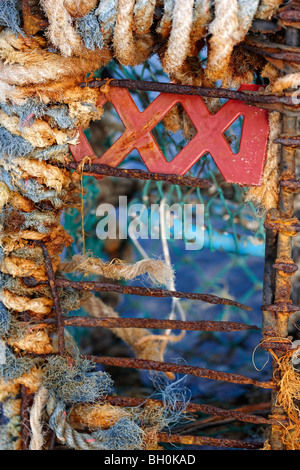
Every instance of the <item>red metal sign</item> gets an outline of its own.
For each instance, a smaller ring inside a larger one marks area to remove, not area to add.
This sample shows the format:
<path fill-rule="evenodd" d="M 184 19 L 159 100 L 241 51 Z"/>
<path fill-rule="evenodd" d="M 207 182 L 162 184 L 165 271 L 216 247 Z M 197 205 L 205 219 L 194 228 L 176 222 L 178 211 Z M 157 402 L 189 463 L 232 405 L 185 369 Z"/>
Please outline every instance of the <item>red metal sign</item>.
<path fill-rule="evenodd" d="M 206 152 L 210 153 L 226 182 L 248 186 L 259 185 L 263 171 L 267 146 L 269 128 L 266 110 L 247 105 L 237 100 L 228 100 L 216 114 L 211 115 L 203 100 L 200 96 L 181 95 L 166 93 L 161 93 L 143 112 L 139 111 L 128 90 L 124 88 L 110 87 L 109 92 L 102 96 L 99 101 L 99 105 L 103 105 L 107 100 L 112 103 L 126 128 L 121 137 L 98 159 L 92 163 L 101 163 L 116 167 L 136 148 L 149 172 L 184 175 Z M 167 161 L 156 141 L 151 131 L 178 102 L 182 105 L 198 132 L 191 140 L 171 161 Z M 238 153 L 233 152 L 224 135 L 226 131 L 240 115 L 244 117 L 240 145 Z M 95 155 L 82 131 L 79 129 L 79 144 L 69 146 L 75 161 L 80 162 L 84 157 Z M 255 91 L 260 87 L 256 85 L 242 85 L 240 90 Z"/>

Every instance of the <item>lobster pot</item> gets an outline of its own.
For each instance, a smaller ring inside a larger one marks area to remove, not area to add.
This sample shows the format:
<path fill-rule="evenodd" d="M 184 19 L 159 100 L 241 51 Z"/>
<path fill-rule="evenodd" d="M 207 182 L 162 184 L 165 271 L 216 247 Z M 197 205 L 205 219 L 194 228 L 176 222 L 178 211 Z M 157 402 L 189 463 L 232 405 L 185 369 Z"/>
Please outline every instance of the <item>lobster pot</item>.
<path fill-rule="evenodd" d="M 300 417 L 298 260 L 299 256 L 298 173 L 300 68 L 300 0 L 1 0 L 0 7 L 0 450 L 91 450 L 114 451 L 116 457 L 125 451 L 183 451 L 222 449 L 300 450 Z"/>

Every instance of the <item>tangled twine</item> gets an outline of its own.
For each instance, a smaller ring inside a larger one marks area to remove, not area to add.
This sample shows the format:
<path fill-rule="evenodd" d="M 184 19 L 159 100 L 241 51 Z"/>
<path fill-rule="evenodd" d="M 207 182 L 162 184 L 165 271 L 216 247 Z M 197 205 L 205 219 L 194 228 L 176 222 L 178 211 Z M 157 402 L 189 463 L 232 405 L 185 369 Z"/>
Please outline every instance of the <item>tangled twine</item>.
<path fill-rule="evenodd" d="M 43 386 L 36 394 L 34 405 L 31 411 L 30 420 L 33 434 L 30 446 L 31 450 L 42 450 L 44 443 L 42 432 L 40 417 L 42 409 L 46 404 L 47 413 L 49 416 L 49 426 L 55 433 L 58 439 L 69 447 L 76 450 L 137 450 L 141 448 L 143 431 L 137 425 L 127 418 L 122 418 L 107 430 L 99 429 L 90 434 L 82 433 L 77 432 L 67 421 L 66 405 L 62 401 L 56 400 L 58 399 Z"/>
<path fill-rule="evenodd" d="M 42 385 L 36 393 L 30 414 L 30 420 L 32 435 L 30 446 L 30 450 L 42 450 L 45 442 L 42 425 L 44 408 L 46 408 L 49 419 L 49 425 L 61 442 L 76 450 L 115 450 L 136 449 L 140 448 L 142 430 L 134 423 L 125 417 L 120 419 L 106 430 L 98 429 L 90 435 L 78 432 L 68 423 L 67 409 L 69 404 L 94 402 L 104 396 L 111 391 L 112 381 L 107 373 L 95 371 L 95 367 L 90 361 L 78 358 L 79 353 L 72 339 L 68 346 L 68 352 L 75 354 L 72 359 L 58 356 L 49 359 L 42 372 Z"/>
<path fill-rule="evenodd" d="M 68 273 L 74 272 L 88 274 L 95 274 L 103 276 L 107 278 L 130 280 L 140 276 L 148 275 L 151 281 L 155 285 L 162 285 L 169 287 L 174 277 L 173 269 L 161 260 L 142 260 L 132 264 L 126 263 L 121 260 L 113 260 L 110 262 L 106 263 L 99 259 L 94 258 L 87 255 L 74 255 L 72 261 L 63 263 L 59 266 L 63 272 Z"/>
<path fill-rule="evenodd" d="M 277 396 L 276 405 L 283 408 L 289 420 L 289 424 L 284 427 L 284 432 L 280 434 L 286 450 L 300 450 L 300 410 L 299 406 L 300 394 L 300 378 L 299 371 L 294 365 L 294 360 L 297 359 L 297 363 L 299 363 L 299 348 L 288 352 L 279 358 L 272 350 L 270 351 L 277 367 L 277 370 L 274 374 L 274 380 L 276 381 L 279 390 Z"/>
<path fill-rule="evenodd" d="M 42 371 L 39 388 L 36 393 L 30 412 L 31 435 L 30 450 L 41 450 L 47 447 L 47 438 L 43 430 L 43 423 L 49 421 L 49 425 L 59 440 L 67 446 L 77 450 L 133 450 L 157 448 L 157 433 L 181 421 L 189 400 L 187 390 L 179 384 L 182 380 L 168 384 L 159 380 L 154 384 L 162 399 L 163 406 L 159 406 L 151 401 L 147 402 L 144 407 L 129 407 L 125 409 L 105 403 L 98 402 L 109 392 L 112 383 L 108 374 L 95 371 L 93 365 L 90 361 L 79 359 L 77 348 L 71 340 L 68 347 L 69 354 L 73 350 L 74 357 L 70 358 L 56 357 L 52 358 Z M 81 432 L 88 427 L 91 433 Z"/>

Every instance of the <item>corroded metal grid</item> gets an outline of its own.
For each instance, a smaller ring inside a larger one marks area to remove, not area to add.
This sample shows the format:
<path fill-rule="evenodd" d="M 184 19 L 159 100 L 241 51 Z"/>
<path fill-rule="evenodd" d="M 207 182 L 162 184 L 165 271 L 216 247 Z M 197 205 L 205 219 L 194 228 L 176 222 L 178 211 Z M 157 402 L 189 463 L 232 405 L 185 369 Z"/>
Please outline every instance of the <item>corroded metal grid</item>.
<path fill-rule="evenodd" d="M 187 321 L 132 318 L 109 318 L 67 317 L 63 316 L 57 289 L 60 286 L 70 286 L 76 289 L 98 292 L 109 291 L 115 291 L 129 294 L 158 297 L 166 296 L 180 298 L 189 298 L 219 305 L 229 305 L 246 310 L 252 309 L 238 302 L 207 294 L 186 293 L 177 291 L 169 291 L 161 289 L 149 289 L 138 286 L 122 286 L 118 284 L 109 284 L 97 282 L 76 282 L 55 278 L 49 254 L 46 247 L 42 243 L 36 242 L 42 247 L 45 260 L 45 265 L 52 293 L 56 318 L 39 320 L 29 319 L 31 325 L 52 324 L 57 325 L 58 343 L 58 354 L 65 355 L 64 327 L 68 326 L 85 327 L 94 327 L 151 328 L 155 329 L 166 328 L 181 330 L 231 332 L 252 329 L 258 329 L 258 327 L 236 322 L 222 321 Z M 274 389 L 274 381 L 262 382 L 237 374 L 217 371 L 194 366 L 129 358 L 84 356 L 96 363 L 110 366 L 131 368 L 180 374 L 188 374 L 198 377 L 235 383 L 252 385 L 266 389 Z M 161 433 L 157 436 L 160 442 L 168 442 L 191 445 L 225 447 L 236 448 L 253 449 L 262 447 L 262 442 L 242 441 L 226 439 L 217 439 L 209 437 L 172 435 Z M 212 406 L 191 403 L 187 405 L 186 412 L 202 412 L 210 415 L 228 417 L 241 421 L 250 423 L 271 425 L 278 422 L 263 417 L 237 411 L 230 411 Z M 105 401 L 118 406 L 140 406 L 146 403 L 144 399 L 136 399 L 128 397 L 106 397 Z M 28 441 L 28 418 L 26 414 L 31 398 L 23 389 L 23 400 L 22 431 L 24 447 Z M 25 285 L 39 285 L 31 278 L 24 278 Z M 159 400 L 150 400 L 151 402 L 163 405 Z"/>

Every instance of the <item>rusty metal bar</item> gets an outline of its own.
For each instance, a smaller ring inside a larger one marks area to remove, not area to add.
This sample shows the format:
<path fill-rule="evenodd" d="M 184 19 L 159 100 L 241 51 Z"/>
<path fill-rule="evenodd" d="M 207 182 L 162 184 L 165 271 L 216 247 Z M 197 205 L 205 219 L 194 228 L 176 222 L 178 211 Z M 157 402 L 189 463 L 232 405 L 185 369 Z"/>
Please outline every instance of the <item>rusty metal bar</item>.
<path fill-rule="evenodd" d="M 286 225 L 297 225 L 298 221 L 294 216 L 294 191 L 291 191 L 289 187 L 284 185 L 283 181 L 295 179 L 295 146 L 291 146 L 291 141 L 281 141 L 282 147 L 280 170 L 280 182 L 279 204 L 278 211 L 282 224 L 277 227 L 278 233 L 276 268 L 276 278 L 274 292 L 274 307 L 279 306 L 278 310 L 274 308 L 270 310 L 269 323 L 278 338 L 287 338 L 288 334 L 289 316 L 295 311 L 291 299 L 291 283 L 290 279 L 296 270 L 292 268 L 293 263 L 292 256 L 292 237 L 296 235 L 299 230 L 287 230 Z M 285 446 L 284 441 L 284 429 L 280 426 L 272 425 L 269 440 L 272 450 L 284 450 Z M 297 117 L 282 114 L 282 136 L 292 136 L 292 140 L 294 142 L 293 136 L 297 136 Z M 285 45 L 295 47 L 299 46 L 299 30 L 287 27 Z M 277 405 L 277 393 L 274 389 L 272 393 L 272 416 L 281 419 L 285 419 L 286 414 L 283 408 Z M 273 364 L 273 372 L 275 380 L 280 380 L 280 373 L 275 362 Z M 286 352 L 277 350 L 276 354 L 279 357 Z M 291 268 L 288 273 L 286 268 L 287 264 Z"/>
<path fill-rule="evenodd" d="M 22 444 L 22 450 L 29 450 L 30 439 L 31 435 L 30 428 L 30 409 L 32 405 L 33 401 L 33 395 L 29 393 L 25 386 L 21 384 L 21 396 L 20 419 L 21 438 Z"/>
<path fill-rule="evenodd" d="M 234 448 L 245 449 L 259 449 L 263 447 L 263 441 L 246 441 L 223 439 L 219 439 L 203 436 L 197 436 L 181 435 L 162 433 L 158 433 L 157 437 L 159 442 L 188 445 L 206 446 L 219 447 Z"/>
<path fill-rule="evenodd" d="M 278 15 L 280 20 L 287 20 L 290 22 L 296 22 L 296 23 L 300 22 L 299 2 L 292 2 L 288 1 L 290 2 L 284 2 L 288 5 L 285 6 L 280 10 Z"/>
<path fill-rule="evenodd" d="M 252 311 L 252 308 L 239 302 L 209 294 L 192 293 L 177 291 L 169 291 L 164 289 L 152 288 L 147 288 L 139 286 L 125 286 L 118 284 L 96 282 L 82 281 L 84 282 L 73 281 L 57 278 L 56 281 L 56 285 L 62 287 L 71 287 L 78 290 L 98 292 L 116 292 L 124 294 L 165 298 L 173 297 L 176 298 L 185 298 L 193 300 L 200 300 L 207 303 L 217 305 L 228 305 L 240 308 L 247 311 Z"/>
<path fill-rule="evenodd" d="M 186 375 L 190 375 L 198 377 L 245 385 L 252 385 L 260 388 L 272 390 L 276 388 L 275 380 L 271 379 L 268 381 L 259 381 L 239 374 L 217 371 L 196 366 L 185 365 L 163 362 L 133 358 L 113 357 L 102 356 L 82 355 L 82 358 L 87 359 L 95 363 L 106 365 L 114 367 L 155 371 L 162 372 L 171 372 Z M 35 354 L 31 353 L 30 357 L 43 359 L 47 359 L 50 357 L 54 357 L 58 353 L 42 354 Z"/>
<path fill-rule="evenodd" d="M 268 350 L 272 350 L 283 351 L 285 352 L 290 351 L 294 349 L 292 344 L 288 343 L 272 341 L 265 341 L 259 344 L 259 346 L 260 348 Z"/>
<path fill-rule="evenodd" d="M 190 321 L 153 319 L 143 318 L 115 318 L 105 317 L 99 318 L 74 316 L 70 317 L 63 316 L 62 319 L 64 326 L 87 327 L 123 328 L 139 328 L 162 329 L 166 329 L 190 331 L 204 331 L 225 332 L 229 332 L 249 330 L 259 330 L 258 326 L 248 325 L 243 323 L 223 321 Z M 27 323 L 41 325 L 53 325 L 57 324 L 57 318 L 52 318 L 36 319 L 32 318 L 27 320 Z"/>
<path fill-rule="evenodd" d="M 212 186 L 212 184 L 208 179 L 185 176 L 181 176 L 173 174 L 153 173 L 147 171 L 135 169 L 130 169 L 114 168 L 105 164 L 94 163 L 81 165 L 81 163 L 76 162 L 72 162 L 65 165 L 65 168 L 76 170 L 80 167 L 80 172 L 82 173 L 95 174 L 105 176 L 117 177 L 133 179 L 148 180 L 161 181 L 183 186 L 187 186 L 197 188 L 206 189 Z"/>
<path fill-rule="evenodd" d="M 294 273 L 286 273 L 284 269 L 276 269 L 275 299 L 274 306 L 279 306 L 278 310 L 273 309 L 272 315 L 273 317 L 273 323 L 272 327 L 279 337 L 286 338 L 288 334 L 289 314 L 293 313 L 291 299 L 290 301 L 291 289 L 290 276 Z M 284 229 L 278 231 L 277 263 L 286 263 L 291 264 L 292 242 L 292 233 L 288 234 Z M 281 179 L 295 179 L 295 148 L 283 145 L 282 149 L 281 166 Z M 294 193 L 284 186 L 281 185 L 280 191 L 279 208 L 280 214 L 283 220 L 292 218 L 294 214 Z M 273 450 L 284 450 L 283 431 L 280 426 L 272 426 L 270 436 L 270 445 Z M 297 118 L 283 115 L 282 118 L 283 133 L 294 135 L 297 128 Z M 277 405 L 277 392 L 272 392 L 272 414 L 282 418 L 286 415 L 284 409 Z M 280 372 L 276 369 L 276 364 L 274 364 L 274 376 L 279 379 Z M 277 354 L 279 356 L 285 353 L 278 351 Z"/>
<path fill-rule="evenodd" d="M 117 367 L 138 369 L 155 371 L 168 372 L 191 375 L 198 377 L 221 381 L 246 385 L 252 385 L 266 389 L 273 389 L 275 386 L 272 379 L 268 382 L 263 382 L 252 379 L 239 374 L 215 371 L 214 370 L 193 366 L 148 360 L 132 358 L 107 357 L 103 356 L 99 357 L 87 355 L 88 356 L 82 356 L 96 363 Z"/>
<path fill-rule="evenodd" d="M 273 269 L 276 270 L 278 269 L 287 274 L 291 274 L 295 273 L 298 269 L 298 266 L 294 263 L 288 262 L 290 263 L 280 262 L 278 263 L 273 264 Z"/>
<path fill-rule="evenodd" d="M 274 33 L 280 30 L 280 28 L 276 22 L 266 20 L 258 19 L 254 19 L 251 25 L 250 31 L 257 33 L 265 33 L 263 34 L 270 33 Z"/>
<path fill-rule="evenodd" d="M 54 450 L 56 442 L 56 433 L 52 430 L 51 430 L 52 432 L 49 445 L 48 450 Z"/>
<path fill-rule="evenodd" d="M 188 85 L 183 85 L 171 83 L 124 79 L 110 79 L 109 86 L 114 87 L 126 88 L 131 90 L 160 92 L 177 94 L 199 96 L 215 98 L 221 98 L 239 100 L 249 104 L 259 103 L 266 104 L 274 104 L 278 103 L 293 107 L 299 107 L 291 97 L 287 96 L 268 95 L 255 92 L 235 91 L 222 88 L 210 88 Z M 82 87 L 99 88 L 107 83 L 107 80 L 93 80 L 79 85 Z"/>
<path fill-rule="evenodd" d="M 56 287 L 56 282 L 50 255 L 46 247 L 42 242 L 39 241 L 35 243 L 42 248 L 45 261 L 45 267 L 49 281 L 51 291 L 55 310 L 57 319 L 57 324 L 58 346 L 58 350 L 60 355 L 64 355 L 65 351 L 64 326 L 62 318 L 62 311 L 61 307 L 60 300 Z"/>
<path fill-rule="evenodd" d="M 295 217 L 282 217 L 281 213 L 276 211 L 270 211 L 266 218 L 264 225 L 266 229 L 267 228 L 277 231 L 281 233 L 290 236 L 288 237 L 297 235 L 300 231 L 300 225 L 298 219 Z M 286 191 L 290 193 L 284 186 L 282 186 Z M 294 149 L 289 149 L 292 150 Z"/>
<path fill-rule="evenodd" d="M 286 50 L 280 51 L 281 52 L 271 50 L 271 44 L 269 50 L 258 46 L 253 44 L 250 44 L 245 42 L 239 45 L 246 50 L 263 57 L 268 57 L 273 59 L 282 60 L 286 62 L 290 62 L 299 63 L 300 61 L 300 53 Z"/>
<path fill-rule="evenodd" d="M 272 305 L 274 302 L 275 276 L 276 272 L 273 268 L 276 259 L 277 251 L 277 240 L 278 236 L 276 231 L 270 229 L 266 229 L 265 254 L 264 272 L 263 289 L 263 305 Z M 272 327 L 272 315 L 262 307 L 263 313 L 262 324 L 262 328 L 263 334 Z"/>
<path fill-rule="evenodd" d="M 291 314 L 293 314 L 300 310 L 299 306 L 297 306 L 288 301 L 275 300 L 275 303 L 271 305 L 264 305 L 262 306 L 262 310 L 272 312 L 276 312 L 287 316 Z M 285 274 L 287 273 L 283 270 L 278 270 Z"/>
<path fill-rule="evenodd" d="M 300 180 L 299 180 L 295 178 L 288 178 L 280 181 L 280 186 L 283 188 L 285 188 L 290 191 L 298 192 L 300 189 Z"/>
<path fill-rule="evenodd" d="M 237 410 L 228 410 L 219 408 L 211 405 L 191 403 L 186 404 L 178 402 L 178 408 L 183 410 L 187 413 L 193 413 L 200 412 L 211 416 L 224 417 L 243 422 L 258 424 L 263 424 L 267 425 L 278 424 L 278 421 L 251 414 Z M 130 397 L 108 396 L 103 399 L 99 402 L 109 403 L 115 406 L 128 407 L 141 407 L 153 404 L 154 405 L 163 407 L 165 405 L 163 401 L 154 399 L 147 399 Z M 256 405 L 252 405 L 250 406 L 258 411 L 265 408 L 265 404 L 261 409 L 260 404 Z M 285 425 L 287 422 L 283 421 L 281 425 Z M 247 406 L 243 408 L 247 409 Z"/>
<path fill-rule="evenodd" d="M 289 147 L 296 148 L 300 147 L 300 137 L 298 136 L 284 136 L 274 139 L 273 143 L 284 145 Z"/>

